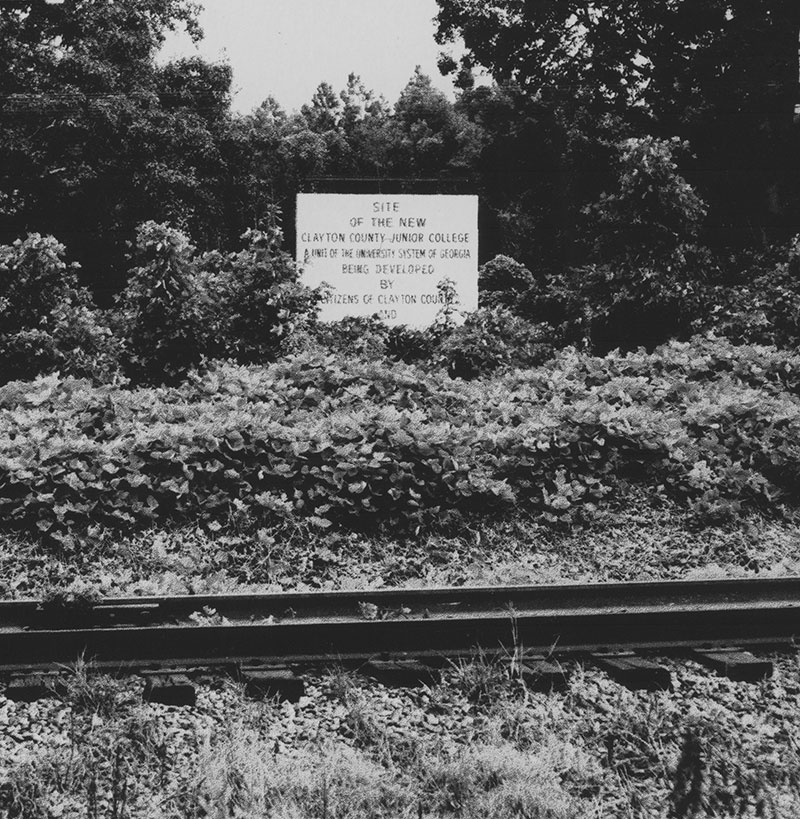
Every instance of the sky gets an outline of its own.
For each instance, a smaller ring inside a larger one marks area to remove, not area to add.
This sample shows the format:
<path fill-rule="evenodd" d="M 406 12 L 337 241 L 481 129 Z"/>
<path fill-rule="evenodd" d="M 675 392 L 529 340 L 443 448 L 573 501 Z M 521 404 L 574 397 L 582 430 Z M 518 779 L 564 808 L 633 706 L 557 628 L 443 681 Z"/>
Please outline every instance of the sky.
<path fill-rule="evenodd" d="M 418 64 L 431 77 L 435 86 L 453 97 L 453 87 L 450 80 L 441 76 L 437 67 L 437 56 L 443 49 L 434 42 L 434 19 L 438 8 L 435 0 L 201 0 L 204 7 L 199 20 L 206 36 L 196 47 L 184 32 L 170 34 L 160 54 L 161 60 L 198 54 L 211 61 L 228 60 L 233 68 L 233 108 L 247 113 L 271 94 L 289 112 L 309 101 L 319 83 L 326 80 L 337 92 L 344 89 L 349 72 L 359 73 L 366 87 L 394 103 Z"/>

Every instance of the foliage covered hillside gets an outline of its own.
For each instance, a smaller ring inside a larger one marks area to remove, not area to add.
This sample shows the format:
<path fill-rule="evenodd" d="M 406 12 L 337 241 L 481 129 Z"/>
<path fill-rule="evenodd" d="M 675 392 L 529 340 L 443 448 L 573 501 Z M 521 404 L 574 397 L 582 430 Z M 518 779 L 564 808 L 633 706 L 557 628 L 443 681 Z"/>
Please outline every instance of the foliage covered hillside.
<path fill-rule="evenodd" d="M 464 526 L 475 515 L 500 517 L 532 511 L 551 523 L 575 523 L 591 517 L 598 505 L 634 486 L 686 500 L 699 518 L 708 522 L 754 508 L 772 515 L 794 515 L 800 460 L 800 356 L 767 347 L 736 347 L 723 340 L 698 337 L 687 343 L 672 343 L 654 352 L 596 358 L 566 349 L 542 366 L 468 382 L 410 365 L 346 362 L 310 354 L 297 355 L 265 367 L 220 365 L 175 387 L 127 389 L 54 376 L 0 387 L 0 506 L 5 527 L 59 539 L 105 527 L 126 530 L 142 526 L 199 520 L 218 528 L 234 515 L 268 523 L 281 518 L 305 518 L 317 526 L 364 530 Z"/>

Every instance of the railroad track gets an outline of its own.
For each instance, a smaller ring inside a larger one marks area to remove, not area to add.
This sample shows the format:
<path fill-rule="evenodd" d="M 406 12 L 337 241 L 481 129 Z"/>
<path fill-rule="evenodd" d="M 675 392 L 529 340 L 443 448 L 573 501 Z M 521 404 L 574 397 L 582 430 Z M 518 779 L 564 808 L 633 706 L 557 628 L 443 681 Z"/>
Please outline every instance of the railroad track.
<path fill-rule="evenodd" d="M 225 668 L 242 674 L 261 690 L 296 693 L 294 668 L 339 663 L 366 666 L 374 675 L 409 681 L 427 681 L 444 659 L 467 655 L 477 649 L 513 660 L 533 684 L 556 685 L 563 674 L 559 661 L 569 658 L 589 658 L 628 686 L 651 688 L 669 688 L 669 672 L 651 656 L 688 654 L 731 676 L 754 680 L 771 672 L 771 663 L 750 651 L 792 650 L 800 633 L 800 578 L 784 578 L 476 588 L 409 589 L 244 595 L 114 598 L 77 606 L 31 600 L 0 602 L 0 673 L 13 678 L 47 674 L 84 656 L 96 669 L 150 673 L 151 691 L 178 678 L 185 687 L 187 671 L 194 668 Z"/>

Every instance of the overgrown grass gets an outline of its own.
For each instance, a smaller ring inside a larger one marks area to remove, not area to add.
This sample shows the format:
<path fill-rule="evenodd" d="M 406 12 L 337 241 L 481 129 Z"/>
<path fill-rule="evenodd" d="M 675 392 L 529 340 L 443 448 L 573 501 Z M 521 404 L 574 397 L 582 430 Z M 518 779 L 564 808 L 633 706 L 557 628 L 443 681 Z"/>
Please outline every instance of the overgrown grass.
<path fill-rule="evenodd" d="M 73 713 L 86 714 L 102 718 L 113 717 L 120 713 L 122 703 L 125 698 L 125 687 L 119 679 L 105 673 L 98 673 L 91 663 L 80 657 L 59 676 L 60 683 L 55 692 L 70 708 Z"/>
<path fill-rule="evenodd" d="M 177 819 L 263 817 L 387 817 L 471 817 L 546 817 L 554 819 L 753 817 L 788 819 L 800 811 L 800 733 L 793 717 L 800 685 L 797 659 L 779 659 L 775 678 L 756 685 L 727 681 L 688 663 L 669 663 L 676 678 L 675 692 L 642 693 L 619 688 L 597 670 L 570 664 L 571 680 L 566 694 L 533 694 L 499 676 L 478 657 L 473 665 L 447 670 L 441 686 L 393 693 L 341 671 L 311 681 L 308 699 L 295 706 L 243 701 L 239 689 L 201 690 L 196 710 L 124 703 L 104 719 L 68 705 L 73 718 L 57 742 L 17 748 L 14 759 L 1 759 L 0 810 L 10 817 L 173 817 Z M 466 680 L 487 679 L 493 696 L 475 699 Z M 307 718 L 328 728 L 300 733 L 291 724 Z"/>
<path fill-rule="evenodd" d="M 694 527 L 691 513 L 682 505 L 654 494 L 632 493 L 625 503 L 607 505 L 586 527 L 556 529 L 530 517 L 472 525 L 460 534 L 432 533 L 414 538 L 322 531 L 308 524 L 289 522 L 267 527 L 247 527 L 216 533 L 197 527 L 153 530 L 119 539 L 108 535 L 75 551 L 59 552 L 17 536 L 0 535 L 0 598 L 40 596 L 70 599 L 88 594 L 123 595 L 214 593 L 397 586 L 482 585 L 743 576 L 800 574 L 800 527 L 796 522 L 766 519 L 752 514 L 717 525 Z"/>

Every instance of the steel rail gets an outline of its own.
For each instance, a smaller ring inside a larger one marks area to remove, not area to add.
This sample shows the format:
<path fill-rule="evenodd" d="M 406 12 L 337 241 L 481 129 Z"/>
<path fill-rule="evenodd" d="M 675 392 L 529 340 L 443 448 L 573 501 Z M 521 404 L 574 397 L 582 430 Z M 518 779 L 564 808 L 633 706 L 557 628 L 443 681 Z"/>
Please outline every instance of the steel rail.
<path fill-rule="evenodd" d="M 530 654 L 567 656 L 606 651 L 666 652 L 731 645 L 745 647 L 793 644 L 800 631 L 800 576 L 791 578 L 430 589 L 399 589 L 298 593 L 115 598 L 75 607 L 30 600 L 0 602 L 0 669 L 66 664 L 81 655 L 100 664 L 141 667 L 151 664 L 213 664 L 237 662 L 307 663 L 386 656 L 425 657 L 463 655 L 479 647 L 489 652 L 520 650 Z"/>

